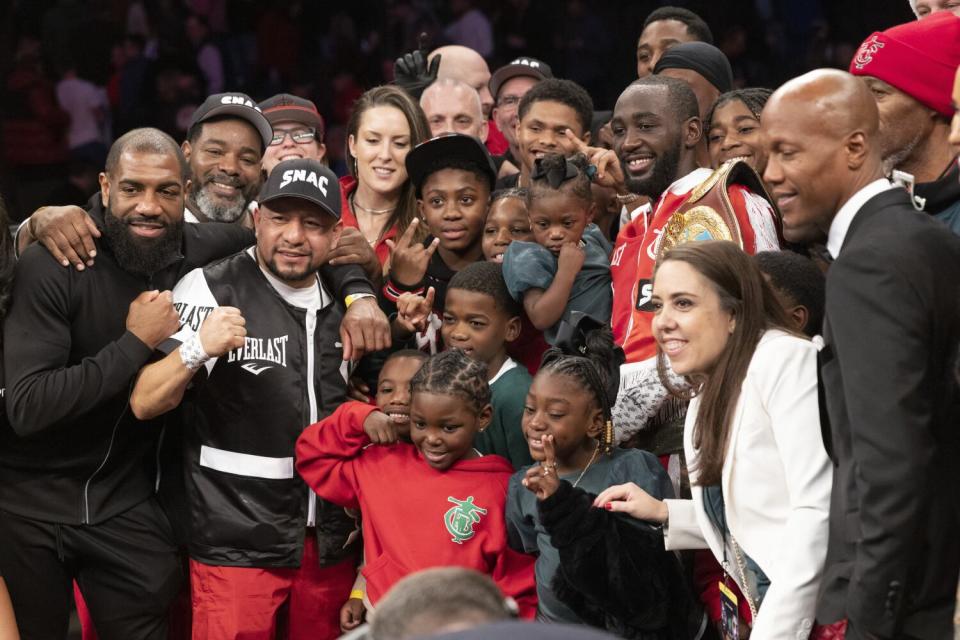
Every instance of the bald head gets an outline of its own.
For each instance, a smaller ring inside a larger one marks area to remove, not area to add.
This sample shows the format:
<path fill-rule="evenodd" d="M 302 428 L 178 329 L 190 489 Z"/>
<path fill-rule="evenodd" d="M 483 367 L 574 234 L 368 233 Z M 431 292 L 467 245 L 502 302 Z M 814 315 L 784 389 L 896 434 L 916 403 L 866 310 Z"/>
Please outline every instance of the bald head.
<path fill-rule="evenodd" d="M 491 76 L 489 68 L 483 57 L 472 49 L 458 45 L 452 45 L 439 48 L 430 53 L 429 60 L 431 60 L 437 55 L 442 56 L 438 72 L 438 78 L 452 78 L 460 81 L 470 86 L 479 94 L 483 110 L 484 117 L 488 119 L 493 103 L 493 98 L 488 86 Z"/>
<path fill-rule="evenodd" d="M 479 95 L 471 86 L 452 78 L 440 78 L 426 88 L 421 96 L 420 103 L 430 125 L 432 137 L 447 133 L 460 133 L 473 136 L 485 142 L 488 131 L 488 124 L 482 113 L 482 107 Z"/>
<path fill-rule="evenodd" d="M 862 130 L 870 140 L 874 139 L 879 126 L 879 117 L 875 99 L 866 85 L 856 77 L 846 72 L 832 69 L 821 69 L 812 71 L 789 81 L 772 94 L 767 106 L 772 112 L 786 105 L 803 105 L 804 121 L 816 123 L 813 129 L 831 137 L 844 136 L 856 130 Z"/>
<path fill-rule="evenodd" d="M 852 195 L 871 182 L 883 177 L 880 148 L 876 141 L 878 129 L 878 113 L 875 101 L 866 85 L 850 74 L 835 70 L 816 70 L 787 82 L 771 96 L 761 115 L 764 140 L 770 156 L 764 177 L 782 212 L 785 238 L 794 242 L 812 241 L 826 233 L 837 211 Z"/>

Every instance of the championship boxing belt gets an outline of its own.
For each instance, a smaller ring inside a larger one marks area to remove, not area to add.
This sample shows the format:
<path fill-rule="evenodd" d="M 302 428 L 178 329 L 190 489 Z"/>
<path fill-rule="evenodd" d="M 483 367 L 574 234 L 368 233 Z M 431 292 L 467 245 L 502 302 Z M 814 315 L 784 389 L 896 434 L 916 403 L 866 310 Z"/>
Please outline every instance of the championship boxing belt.
<path fill-rule="evenodd" d="M 741 249 L 749 250 L 744 244 L 739 220 L 729 195 L 729 189 L 733 184 L 743 185 L 769 202 L 776 215 L 778 230 L 780 226 L 780 214 L 775 202 L 768 193 L 760 177 L 752 167 L 742 160 L 735 159 L 726 162 L 717 169 L 705 180 L 691 191 L 689 196 L 667 222 L 656 252 L 658 264 L 669 250 L 678 245 L 693 241 L 724 240 L 736 243 Z"/>

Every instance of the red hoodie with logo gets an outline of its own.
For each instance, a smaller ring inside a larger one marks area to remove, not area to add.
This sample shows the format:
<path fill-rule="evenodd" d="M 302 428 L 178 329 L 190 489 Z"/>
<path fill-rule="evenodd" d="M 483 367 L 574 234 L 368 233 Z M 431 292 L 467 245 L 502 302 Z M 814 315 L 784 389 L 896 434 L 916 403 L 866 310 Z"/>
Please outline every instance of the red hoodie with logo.
<path fill-rule="evenodd" d="M 522 617 L 533 618 L 537 607 L 533 557 L 513 551 L 508 547 L 504 512 L 508 482 L 513 470 L 507 459 L 494 455 L 459 461 L 443 472 L 430 467 L 413 445 L 401 442 L 388 446 L 372 445 L 362 426 L 364 421 L 376 408 L 364 403 L 346 402 L 325 419 L 305 429 L 296 445 L 296 467 L 303 479 L 322 497 L 341 506 L 361 510 L 366 563 L 362 571 L 367 581 L 367 594 L 374 606 L 395 582 L 411 573 L 435 566 L 462 566 L 490 575 L 505 595 L 515 598 Z"/>

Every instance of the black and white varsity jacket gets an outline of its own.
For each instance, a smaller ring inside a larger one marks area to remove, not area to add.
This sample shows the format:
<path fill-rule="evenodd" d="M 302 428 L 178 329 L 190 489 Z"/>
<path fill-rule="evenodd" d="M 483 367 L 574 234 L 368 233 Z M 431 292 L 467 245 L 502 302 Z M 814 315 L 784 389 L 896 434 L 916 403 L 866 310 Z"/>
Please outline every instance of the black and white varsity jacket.
<path fill-rule="evenodd" d="M 207 362 L 195 375 L 183 401 L 185 472 L 191 524 L 189 547 L 191 557 L 208 565 L 264 567 L 296 567 L 301 564 L 305 527 L 315 525 L 322 565 L 350 556 L 355 522 L 343 509 L 319 499 L 294 471 L 294 445 L 303 428 L 331 414 L 345 399 L 346 385 L 338 331 L 345 307 L 333 298 L 318 277 L 320 293 L 316 306 L 308 309 L 291 304 L 263 273 L 251 248 L 184 276 L 173 291 L 174 303 L 181 317 L 182 329 L 160 348 L 168 353 L 197 331 L 207 315 L 220 305 L 239 308 L 246 321 L 247 336 L 243 347 Z"/>

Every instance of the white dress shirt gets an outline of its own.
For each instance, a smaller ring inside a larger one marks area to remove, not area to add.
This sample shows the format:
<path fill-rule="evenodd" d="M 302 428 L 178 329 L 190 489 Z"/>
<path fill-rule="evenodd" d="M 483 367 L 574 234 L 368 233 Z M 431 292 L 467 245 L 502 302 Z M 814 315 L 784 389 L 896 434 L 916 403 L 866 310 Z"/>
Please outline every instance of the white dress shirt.
<path fill-rule="evenodd" d="M 867 185 L 857 192 L 845 203 L 841 207 L 831 223 L 826 246 L 829 253 L 834 259 L 838 257 L 851 223 L 858 212 L 868 200 L 885 191 L 890 189 L 894 186 L 887 178 L 881 178 Z"/>

